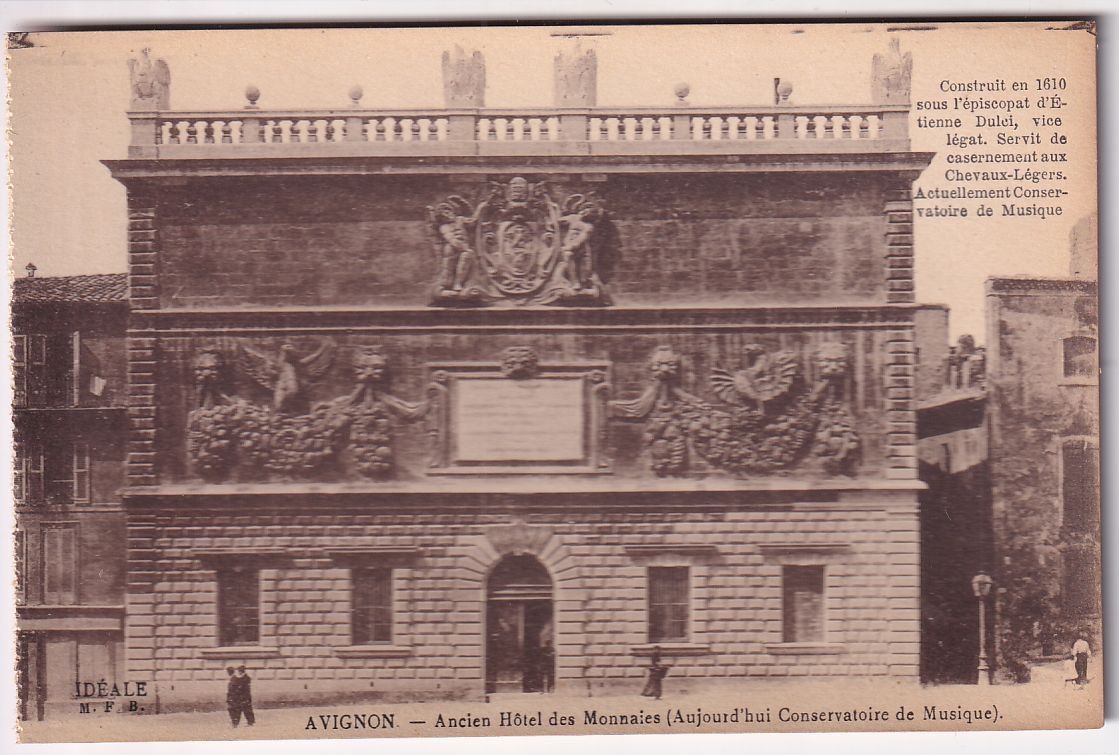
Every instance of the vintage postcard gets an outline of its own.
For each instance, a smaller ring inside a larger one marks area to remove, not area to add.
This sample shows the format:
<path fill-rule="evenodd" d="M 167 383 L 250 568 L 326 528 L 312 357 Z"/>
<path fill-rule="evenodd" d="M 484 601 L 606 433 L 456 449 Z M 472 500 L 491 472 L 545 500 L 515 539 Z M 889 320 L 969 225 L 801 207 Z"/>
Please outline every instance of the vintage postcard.
<path fill-rule="evenodd" d="M 1103 724 L 1097 276 L 1096 25 L 1076 18 L 1060 21 L 361 28 L 9 33 L 15 597 L 19 733 L 24 742 L 1087 728 Z"/>

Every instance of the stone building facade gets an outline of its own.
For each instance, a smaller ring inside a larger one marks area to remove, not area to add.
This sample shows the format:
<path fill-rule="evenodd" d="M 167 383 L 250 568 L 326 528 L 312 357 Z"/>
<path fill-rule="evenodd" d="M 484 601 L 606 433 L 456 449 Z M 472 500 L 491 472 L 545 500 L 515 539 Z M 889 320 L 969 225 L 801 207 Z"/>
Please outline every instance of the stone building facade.
<path fill-rule="evenodd" d="M 484 60 L 461 52 L 443 61 L 449 110 L 397 111 L 353 109 L 296 114 L 246 109 L 185 116 L 133 102 L 130 157 L 105 163 L 128 191 L 129 221 L 127 668 L 131 678 L 153 681 L 164 709 L 221 704 L 227 665 L 249 665 L 260 701 L 457 696 L 556 690 L 574 695 L 636 690 L 655 647 L 673 667 L 672 683 L 688 690 L 754 677 L 918 679 L 919 582 L 911 185 L 931 155 L 910 152 L 897 75 L 871 89 L 888 98 L 860 106 L 692 108 L 682 101 L 666 108 L 598 108 L 593 93 L 557 91 L 557 109 L 524 112 L 460 106 L 484 101 Z M 585 86 L 595 78 L 556 73 L 557 88 Z M 593 54 L 560 67 L 595 66 Z M 876 76 L 894 71 L 883 57 Z"/>
<path fill-rule="evenodd" d="M 987 281 L 989 364 L 990 469 L 993 512 L 995 577 L 997 589 L 997 660 L 1006 674 L 1017 679 L 1029 678 L 1029 663 L 1039 656 L 1065 657 L 1075 638 L 1084 636 L 1097 651 L 1102 637 L 1100 548 L 1099 387 L 1097 284 L 1094 280 L 1076 277 L 1066 279 L 994 278 Z M 1088 268 L 1081 255 L 1080 270 Z"/>
<path fill-rule="evenodd" d="M 37 278 L 32 276 L 15 280 L 12 313 L 14 381 L 14 480 L 16 580 L 20 714 L 22 719 L 41 719 L 58 706 L 70 707 L 77 681 L 115 681 L 124 669 L 123 634 L 125 565 L 125 521 L 120 494 L 124 479 L 126 416 L 125 336 L 127 319 L 126 278 L 124 274 Z"/>

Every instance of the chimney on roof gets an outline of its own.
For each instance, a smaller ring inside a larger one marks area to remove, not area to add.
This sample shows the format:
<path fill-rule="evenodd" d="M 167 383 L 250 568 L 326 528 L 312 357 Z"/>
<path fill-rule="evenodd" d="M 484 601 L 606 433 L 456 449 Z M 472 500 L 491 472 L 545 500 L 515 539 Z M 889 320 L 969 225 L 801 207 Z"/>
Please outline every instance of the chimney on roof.
<path fill-rule="evenodd" d="M 33 278 L 37 270 L 37 266 L 32 262 L 30 262 L 24 267 L 27 272 L 27 278 Z"/>

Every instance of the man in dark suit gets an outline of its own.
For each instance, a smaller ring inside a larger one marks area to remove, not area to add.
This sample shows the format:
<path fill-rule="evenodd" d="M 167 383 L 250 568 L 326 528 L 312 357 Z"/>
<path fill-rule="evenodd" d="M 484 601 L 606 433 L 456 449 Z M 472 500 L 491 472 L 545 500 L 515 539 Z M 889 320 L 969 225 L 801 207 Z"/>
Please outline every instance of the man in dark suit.
<path fill-rule="evenodd" d="M 227 706 L 233 727 L 238 727 L 242 713 L 248 726 L 254 726 L 255 718 L 252 706 L 251 685 L 251 678 L 247 675 L 245 666 L 241 665 L 237 669 L 235 674 L 232 667 L 227 668 L 227 672 L 230 676 L 227 693 Z"/>

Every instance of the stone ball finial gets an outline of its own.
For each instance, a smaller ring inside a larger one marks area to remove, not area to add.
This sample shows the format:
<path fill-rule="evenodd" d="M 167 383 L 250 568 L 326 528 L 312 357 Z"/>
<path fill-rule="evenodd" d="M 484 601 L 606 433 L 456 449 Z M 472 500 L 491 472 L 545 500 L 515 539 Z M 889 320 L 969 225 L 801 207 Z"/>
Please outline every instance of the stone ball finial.
<path fill-rule="evenodd" d="M 776 90 L 782 104 L 788 101 L 793 91 L 793 86 L 791 82 L 781 79 L 778 84 Z"/>
<path fill-rule="evenodd" d="M 351 100 L 351 104 L 355 106 L 359 105 L 364 93 L 363 88 L 359 85 L 354 85 L 349 90 L 348 95 Z"/>
<path fill-rule="evenodd" d="M 690 85 L 684 81 L 676 84 L 673 91 L 679 102 L 684 102 L 690 93 Z"/>
<path fill-rule="evenodd" d="M 248 102 L 247 108 L 257 108 L 257 103 L 261 95 L 259 88 L 251 84 L 245 88 L 245 96 Z"/>

